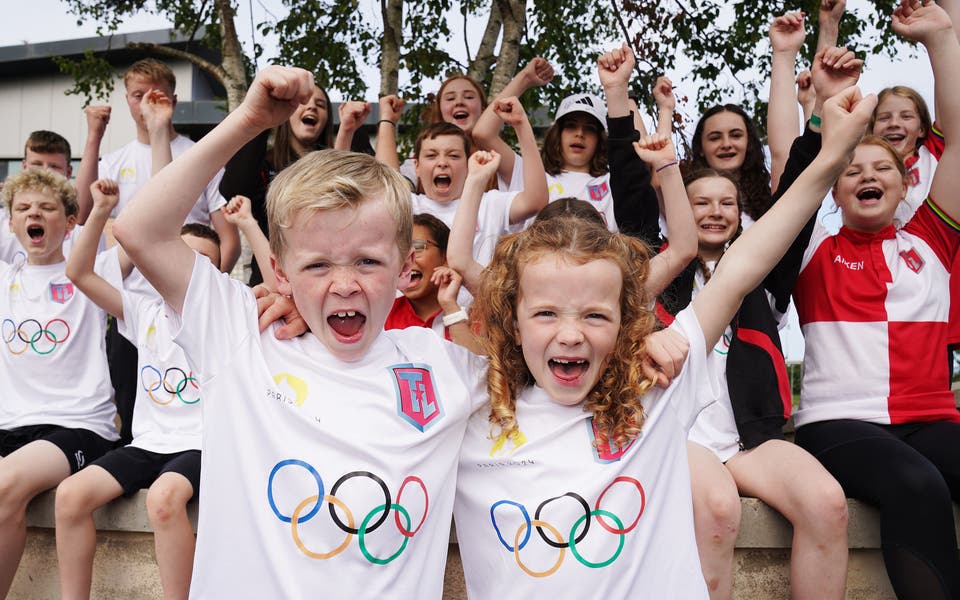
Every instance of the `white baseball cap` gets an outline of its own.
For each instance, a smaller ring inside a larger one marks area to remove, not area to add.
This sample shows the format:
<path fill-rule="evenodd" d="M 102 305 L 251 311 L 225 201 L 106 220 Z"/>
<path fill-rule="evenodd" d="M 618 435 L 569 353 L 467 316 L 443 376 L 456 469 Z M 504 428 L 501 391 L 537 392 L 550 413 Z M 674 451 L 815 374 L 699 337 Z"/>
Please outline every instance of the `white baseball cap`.
<path fill-rule="evenodd" d="M 598 120 L 605 132 L 606 130 L 606 116 L 607 114 L 605 102 L 597 96 L 587 93 L 580 93 L 563 98 L 555 117 L 555 121 L 559 121 L 562 116 L 577 112 L 582 112 L 590 115 Z"/>

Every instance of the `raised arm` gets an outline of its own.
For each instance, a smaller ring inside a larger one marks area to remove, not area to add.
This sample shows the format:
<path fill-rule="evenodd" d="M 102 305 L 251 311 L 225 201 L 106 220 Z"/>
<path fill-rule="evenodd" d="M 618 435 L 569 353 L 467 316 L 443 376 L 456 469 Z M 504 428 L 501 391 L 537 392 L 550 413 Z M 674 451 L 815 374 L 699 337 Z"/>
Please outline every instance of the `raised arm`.
<path fill-rule="evenodd" d="M 262 274 L 264 285 L 271 291 L 277 291 L 276 281 L 270 260 L 271 254 L 268 239 L 263 233 L 252 213 L 252 203 L 248 197 L 241 195 L 236 195 L 222 208 L 222 213 L 227 222 L 238 229 L 247 239 Z"/>
<path fill-rule="evenodd" d="M 650 295 L 658 297 L 671 281 L 696 257 L 698 249 L 698 235 L 689 200 L 687 196 L 673 143 L 669 135 L 659 135 L 647 136 L 634 144 L 635 151 L 642 160 L 656 170 L 660 179 L 661 189 L 664 200 L 664 212 L 671 241 L 664 250 L 651 258 L 646 288 Z"/>
<path fill-rule="evenodd" d="M 75 184 L 77 191 L 77 201 L 79 206 L 78 223 L 84 225 L 93 206 L 93 201 L 90 191 L 90 186 L 98 179 L 99 157 L 101 142 L 110 118 L 111 108 L 108 104 L 98 106 L 87 106 L 84 110 L 87 126 L 87 136 L 76 177 Z"/>
<path fill-rule="evenodd" d="M 151 151 L 151 175 L 155 175 L 168 164 L 172 161 L 172 156 L 170 144 L 171 138 L 173 110 L 173 102 L 162 92 L 151 88 L 141 101 L 141 114 L 147 127 Z"/>
<path fill-rule="evenodd" d="M 771 157 L 771 189 L 775 190 L 787 159 L 792 141 L 799 133 L 799 122 L 797 116 L 797 93 L 794 85 L 797 56 L 805 38 L 805 15 L 801 12 L 793 12 L 775 18 L 771 24 L 769 31 L 772 54 L 769 100 L 767 122 L 768 141 Z"/>
<path fill-rule="evenodd" d="M 647 167 L 634 151 L 632 143 L 640 138 L 634 127 L 634 120 L 628 104 L 628 86 L 635 61 L 633 51 L 624 44 L 598 57 L 598 73 L 608 104 L 607 122 L 608 128 L 608 162 L 610 170 L 610 185 L 616 223 L 621 232 L 642 239 L 651 246 L 659 246 L 659 203 Z"/>
<path fill-rule="evenodd" d="M 672 81 L 667 76 L 661 76 L 656 79 L 653 91 L 654 100 L 657 107 L 657 124 L 656 133 L 663 135 L 672 135 L 673 131 L 674 114 L 676 105 L 676 99 L 674 94 Z M 645 135 L 642 131 L 640 135 Z"/>
<path fill-rule="evenodd" d="M 924 0 L 922 4 L 903 0 L 892 16 L 892 28 L 903 37 L 923 44 L 929 56 L 935 80 L 935 101 L 937 109 L 937 121 L 944 135 L 945 147 L 932 182 L 929 195 L 946 214 L 955 221 L 960 221 L 960 196 L 957 192 L 960 187 L 960 104 L 957 100 L 960 96 L 960 45 L 948 12 L 930 0 Z"/>
<path fill-rule="evenodd" d="M 476 291 L 483 266 L 476 261 L 473 251 L 474 236 L 477 226 L 477 216 L 486 184 L 498 169 L 500 157 L 495 151 L 477 151 L 468 159 L 468 173 L 448 239 L 446 258 L 449 266 L 460 274 L 467 289 L 472 292 Z"/>
<path fill-rule="evenodd" d="M 140 270 L 174 310 L 181 313 L 194 262 L 194 253 L 180 238 L 180 229 L 196 200 L 207 184 L 229 157 L 260 132 L 287 119 L 299 104 L 307 102 L 313 91 L 313 77 L 309 72 L 301 69 L 270 66 L 261 71 L 250 87 L 243 103 L 189 150 L 148 181 L 118 218 L 114 229 L 115 235 Z"/>
<path fill-rule="evenodd" d="M 123 306 L 121 292 L 94 271 L 99 240 L 104 227 L 119 199 L 119 188 L 115 181 L 108 179 L 100 179 L 91 184 L 89 191 L 93 202 L 93 206 L 85 226 L 80 232 L 75 242 L 66 265 L 66 275 L 83 293 L 102 309 L 118 319 L 123 320 Z M 129 269 L 123 273 L 124 278 L 129 273 Z M 122 248 L 117 248 L 119 253 L 123 253 Z"/>
<path fill-rule="evenodd" d="M 825 48 L 834 47 L 838 45 L 839 35 L 839 24 L 844 12 L 846 3 L 845 0 L 821 0 L 818 12 L 818 25 L 819 27 L 816 50 L 819 51 Z"/>
<path fill-rule="evenodd" d="M 704 333 L 707 348 L 712 348 L 732 318 L 746 294 L 757 286 L 784 254 L 809 218 L 816 212 L 823 198 L 849 161 L 852 152 L 861 138 L 876 104 L 876 97 L 872 95 L 862 99 L 858 88 L 849 88 L 842 93 L 828 100 L 823 109 L 823 142 L 819 154 L 778 202 L 760 219 L 730 246 L 707 284 L 693 300 L 692 304 Z"/>
<path fill-rule="evenodd" d="M 509 185 L 513 175 L 515 160 L 526 155 L 521 147 L 520 157 L 500 138 L 500 131 L 503 123 L 493 108 L 494 102 L 491 102 L 483 112 L 472 130 L 473 141 L 479 149 L 496 151 L 501 157 L 500 166 L 498 170 L 499 177 Z M 494 100 L 506 99 L 512 97 L 519 97 L 530 88 L 546 86 L 552 79 L 555 73 L 552 66 L 546 59 L 535 57 L 517 73 Z"/>
<path fill-rule="evenodd" d="M 548 202 L 549 198 L 544 167 L 532 127 L 522 106 L 516 97 L 509 97 L 498 99 L 491 103 L 494 112 L 501 121 L 513 127 L 516 133 L 521 153 L 525 158 L 523 173 L 523 190 L 516 195 L 511 202 L 509 220 L 512 225 L 535 216 Z M 498 172 L 503 172 L 501 163 Z"/>
<path fill-rule="evenodd" d="M 388 95 L 379 99 L 379 118 L 378 123 L 375 156 L 379 161 L 398 171 L 400 167 L 396 141 L 397 125 L 402 114 L 405 101 L 396 95 Z"/>
<path fill-rule="evenodd" d="M 340 124 L 334 146 L 335 149 L 343 150 L 347 151 L 351 150 L 352 141 L 355 133 L 363 124 L 371 112 L 371 108 L 369 103 L 362 101 L 348 101 L 340 104 L 339 109 L 339 116 Z"/>

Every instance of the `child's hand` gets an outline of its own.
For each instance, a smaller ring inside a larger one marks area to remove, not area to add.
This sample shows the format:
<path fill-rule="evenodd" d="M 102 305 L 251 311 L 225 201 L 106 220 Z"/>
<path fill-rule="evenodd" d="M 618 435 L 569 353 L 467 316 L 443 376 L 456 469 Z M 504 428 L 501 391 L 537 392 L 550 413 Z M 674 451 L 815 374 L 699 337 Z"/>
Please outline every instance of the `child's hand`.
<path fill-rule="evenodd" d="M 636 62 L 633 51 L 628 44 L 623 43 L 621 47 L 612 49 L 598 57 L 598 75 L 603 88 L 626 86 L 630 80 Z"/>
<path fill-rule="evenodd" d="M 847 88 L 857 84 L 863 64 L 862 60 L 856 58 L 854 53 L 842 47 L 820 49 L 815 58 L 812 67 L 812 83 L 818 95 L 825 100 Z"/>
<path fill-rule="evenodd" d="M 434 268 L 431 278 L 431 282 L 438 287 L 438 291 L 437 296 L 439 304 L 445 313 L 455 312 L 459 310 L 459 306 L 457 303 L 458 294 L 462 284 L 462 278 L 460 274 L 452 268 L 444 266 Z"/>
<path fill-rule="evenodd" d="M 225 219 L 231 224 L 238 227 L 247 222 L 256 222 L 252 214 L 251 202 L 248 197 L 241 195 L 236 195 L 223 207 L 222 212 Z"/>
<path fill-rule="evenodd" d="M 244 124 L 253 132 L 258 133 L 278 125 L 287 120 L 297 107 L 310 101 L 314 91 L 314 82 L 312 73 L 303 69 L 292 67 L 268 66 L 260 71 L 250 86 L 241 106 L 235 111 Z"/>
<path fill-rule="evenodd" d="M 351 101 L 342 102 L 339 107 L 339 115 L 341 127 L 351 130 L 359 129 L 364 123 L 371 112 L 371 108 L 369 103 L 362 101 Z"/>
<path fill-rule="evenodd" d="M 642 137 L 639 141 L 633 143 L 634 148 L 638 156 L 646 163 L 658 169 L 671 163 L 676 163 L 676 152 L 671 137 L 663 134 L 655 134 Z"/>
<path fill-rule="evenodd" d="M 524 78 L 527 88 L 536 87 L 541 87 L 546 85 L 554 78 L 554 70 L 552 65 L 545 59 L 541 57 L 536 57 L 521 69 L 520 75 Z"/>
<path fill-rule="evenodd" d="M 387 120 L 391 122 L 395 125 L 399 120 L 402 114 L 405 101 L 396 95 L 388 95 L 379 99 L 379 120 Z"/>
<path fill-rule="evenodd" d="M 102 210 L 108 213 L 112 211 L 117 205 L 119 200 L 119 188 L 117 182 L 107 178 L 103 178 L 95 181 L 91 184 L 90 189 L 92 195 L 94 208 Z"/>
<path fill-rule="evenodd" d="M 952 34 L 952 23 L 948 14 L 932 0 L 901 0 L 892 17 L 892 27 L 895 32 L 905 38 L 925 44 L 940 32 L 947 31 Z"/>
<path fill-rule="evenodd" d="M 770 25 L 769 34 L 772 50 L 779 53 L 788 52 L 794 54 L 798 53 L 802 46 L 806 37 L 805 26 L 805 14 L 801 12 L 792 12 L 776 17 Z"/>
<path fill-rule="evenodd" d="M 517 97 L 514 96 L 501 99 L 498 99 L 493 102 L 493 109 L 495 113 L 504 123 L 509 125 L 516 130 L 527 122 L 527 117 L 524 109 Z"/>
<path fill-rule="evenodd" d="M 468 177 L 488 181 L 497 173 L 501 158 L 500 154 L 495 151 L 492 150 L 488 151 L 478 151 L 471 155 L 468 161 Z"/>
<path fill-rule="evenodd" d="M 671 113 L 675 111 L 676 100 L 673 91 L 673 85 L 670 79 L 665 76 L 657 77 L 653 92 L 654 101 L 660 112 L 666 111 Z"/>
<path fill-rule="evenodd" d="M 93 137 L 101 140 L 109 122 L 111 111 L 111 106 L 107 105 L 88 105 L 84 110 L 87 125 L 88 137 Z"/>
<path fill-rule="evenodd" d="M 155 132 L 162 131 L 170 127 L 173 115 L 174 104 L 161 90 L 151 89 L 145 94 L 141 100 L 140 106 L 141 114 L 148 132 Z"/>
<path fill-rule="evenodd" d="M 864 133 L 877 103 L 877 97 L 873 94 L 863 97 L 858 87 L 850 87 L 826 100 L 823 108 L 822 121 L 822 144 L 821 153 L 830 161 L 836 161 L 845 165 Z"/>
<path fill-rule="evenodd" d="M 689 341 L 681 334 L 671 328 L 667 328 L 648 335 L 644 341 L 646 353 L 641 363 L 641 370 L 645 377 L 664 388 L 668 387 L 672 379 L 679 375 L 689 350 Z"/>
<path fill-rule="evenodd" d="M 265 330 L 273 323 L 282 319 L 285 323 L 276 329 L 275 334 L 276 339 L 283 340 L 296 338 L 305 333 L 309 330 L 306 323 L 297 309 L 292 299 L 271 291 L 263 285 L 257 285 L 253 290 L 257 299 L 258 315 L 258 322 L 260 333 Z"/>
<path fill-rule="evenodd" d="M 822 28 L 825 23 L 833 23 L 835 28 L 844 14 L 846 0 L 821 0 L 819 8 L 818 20 Z"/>

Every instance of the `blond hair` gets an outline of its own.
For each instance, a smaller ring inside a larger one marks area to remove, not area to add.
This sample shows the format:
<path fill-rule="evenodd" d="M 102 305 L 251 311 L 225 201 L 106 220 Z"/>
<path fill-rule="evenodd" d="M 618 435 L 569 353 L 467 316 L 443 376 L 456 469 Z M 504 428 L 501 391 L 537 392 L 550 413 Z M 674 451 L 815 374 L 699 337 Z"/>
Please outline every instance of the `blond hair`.
<path fill-rule="evenodd" d="M 286 231 L 291 228 L 295 220 L 318 212 L 356 207 L 368 200 L 382 201 L 396 225 L 396 244 L 403 258 L 409 253 L 412 237 L 412 208 L 409 184 L 399 173 L 365 154 L 336 150 L 322 150 L 309 153 L 281 172 L 270 185 L 267 194 L 267 211 L 270 245 L 273 255 L 279 259 L 287 249 Z"/>
<path fill-rule="evenodd" d="M 609 260 L 620 268 L 623 278 L 620 300 L 621 324 L 615 345 L 596 384 L 587 394 L 582 408 L 592 413 L 599 446 L 612 441 L 622 447 L 639 433 L 645 419 L 641 398 L 654 384 L 642 374 L 640 366 L 646 352 L 644 340 L 657 327 L 656 318 L 648 308 L 648 298 L 644 287 L 648 271 L 648 252 L 642 242 L 630 237 L 610 232 L 602 226 L 576 217 L 559 216 L 551 219 L 536 222 L 527 230 L 501 239 L 496 248 L 493 259 L 483 274 L 479 290 L 471 310 L 481 329 L 481 344 L 489 359 L 487 385 L 491 403 L 491 436 L 511 438 L 518 430 L 515 411 L 517 397 L 523 389 L 534 384 L 534 378 L 525 362 L 515 327 L 520 277 L 524 265 L 546 256 L 556 256 L 579 266 L 597 260 Z"/>
<path fill-rule="evenodd" d="M 123 78 L 125 86 L 133 76 L 139 75 L 152 82 L 157 83 L 163 82 L 168 84 L 171 91 L 175 91 L 176 87 L 176 78 L 170 67 L 161 61 L 151 58 L 147 58 L 136 62 L 129 67 L 125 72 Z"/>
<path fill-rule="evenodd" d="M 75 189 L 64 176 L 48 169 L 27 169 L 8 177 L 3 185 L 2 194 L 3 202 L 9 214 L 13 212 L 12 205 L 17 194 L 30 191 L 50 194 L 54 198 L 63 206 L 67 217 L 79 215 L 79 208 Z"/>

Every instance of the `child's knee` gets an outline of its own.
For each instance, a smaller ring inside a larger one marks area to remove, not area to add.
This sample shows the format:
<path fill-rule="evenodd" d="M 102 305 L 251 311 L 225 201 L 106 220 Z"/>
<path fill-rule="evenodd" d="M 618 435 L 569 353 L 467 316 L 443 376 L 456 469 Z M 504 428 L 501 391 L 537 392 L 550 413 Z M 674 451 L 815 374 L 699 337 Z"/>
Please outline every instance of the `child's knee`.
<path fill-rule="evenodd" d="M 725 486 L 716 486 L 702 491 L 700 500 L 696 503 L 697 510 L 696 519 L 698 527 L 706 527 L 716 542 L 721 543 L 734 540 L 738 534 L 741 517 L 741 509 L 740 498 L 735 488 L 729 489 Z"/>
<path fill-rule="evenodd" d="M 180 475 L 176 477 L 161 477 L 149 488 L 146 501 L 148 517 L 154 527 L 161 526 L 173 520 L 186 514 L 186 504 L 192 495 L 192 487 L 188 481 Z"/>
<path fill-rule="evenodd" d="M 55 517 L 57 521 L 68 520 L 73 520 L 90 516 L 97 507 L 91 505 L 90 490 L 79 478 L 69 477 L 60 483 L 56 490 L 55 501 Z"/>

